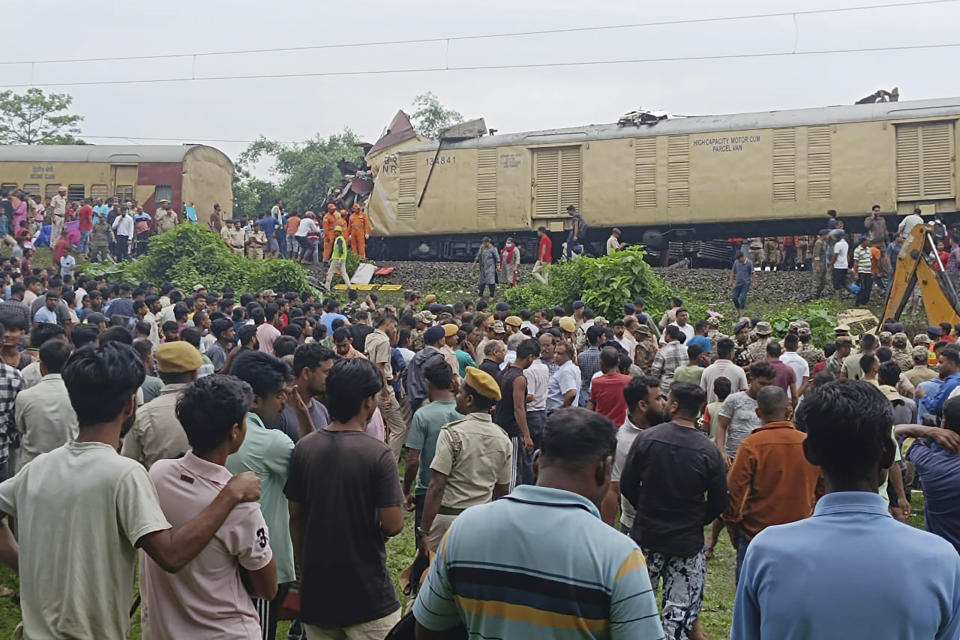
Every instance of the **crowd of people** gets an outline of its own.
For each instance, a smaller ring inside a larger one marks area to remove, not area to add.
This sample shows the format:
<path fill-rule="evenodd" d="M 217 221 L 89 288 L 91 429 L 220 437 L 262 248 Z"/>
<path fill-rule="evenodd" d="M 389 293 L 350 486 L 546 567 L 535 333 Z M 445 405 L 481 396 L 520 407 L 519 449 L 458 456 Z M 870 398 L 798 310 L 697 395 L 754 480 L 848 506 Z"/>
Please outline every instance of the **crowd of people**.
<path fill-rule="evenodd" d="M 346 303 L 305 292 L 247 294 L 144 283 L 135 288 L 68 274 L 14 282 L 0 308 L 0 514 L 0 562 L 18 571 L 24 637 L 123 638 L 129 630 L 137 564 L 143 638 L 230 637 L 275 638 L 278 617 L 294 618 L 293 638 L 557 637 L 700 638 L 706 569 L 723 534 L 737 553 L 733 638 L 882 637 L 895 627 L 903 637 L 958 637 L 960 625 L 960 520 L 954 489 L 960 481 L 960 327 L 934 327 L 910 339 L 897 321 L 858 337 L 840 325 L 829 344 L 814 345 L 809 325 L 796 321 L 778 338 L 764 319 L 740 318 L 724 336 L 719 317 L 692 319 L 679 298 L 657 319 L 637 299 L 607 320 L 579 301 L 551 309 L 512 309 L 504 302 L 443 301 L 408 290 L 397 306 L 349 290 Z M 388 568 L 385 540 L 403 532 L 408 511 L 418 556 L 405 574 L 406 612 Z M 927 532 L 907 526 L 912 488 L 923 487 Z"/>
<path fill-rule="evenodd" d="M 947 226 L 940 212 L 925 214 L 918 208 L 901 220 L 895 231 L 889 231 L 880 206 L 875 204 L 862 223 L 862 231 L 855 233 L 847 230 L 845 221 L 838 218 L 835 210 L 828 210 L 826 225 L 814 236 L 753 237 L 743 239 L 731 279 L 735 307 L 742 313 L 745 308 L 747 294 L 757 271 L 811 270 L 814 274 L 815 296 L 819 297 L 827 289 L 832 289 L 838 303 L 848 290 L 859 307 L 869 305 L 874 287 L 886 295 L 891 288 L 899 254 L 914 227 L 928 222 L 932 229 L 937 258 L 933 263 L 933 270 L 946 273 L 951 281 L 960 286 L 960 228 Z M 911 295 L 911 312 L 915 314 L 921 301 L 921 293 L 918 287 Z M 928 215 L 933 220 L 925 221 L 923 215 Z"/>
<path fill-rule="evenodd" d="M 277 199 L 269 212 L 261 212 L 254 220 L 234 219 L 223 220 L 222 215 L 213 215 L 209 223 L 210 228 L 221 235 L 225 242 L 235 253 L 257 259 L 282 257 L 299 260 L 303 264 L 319 264 L 321 260 L 333 265 L 340 260 L 345 260 L 347 250 L 363 258 L 367 257 L 366 243 L 370 236 L 371 226 L 368 216 L 359 204 L 354 204 L 349 212 L 332 202 L 328 203 L 322 216 L 306 210 L 301 216 L 299 211 L 286 209 L 281 199 Z M 345 283 L 349 286 L 349 278 L 345 277 Z"/>
<path fill-rule="evenodd" d="M 11 249 L 15 258 L 29 260 L 37 246 L 44 245 L 55 249 L 57 266 L 66 248 L 75 264 L 77 255 L 94 262 L 110 259 L 120 262 L 146 254 L 151 236 L 168 231 L 184 221 L 198 224 L 197 211 L 193 203 L 183 203 L 183 210 L 180 214 L 172 207 L 168 199 L 160 199 L 152 215 L 132 200 L 115 198 L 86 198 L 74 200 L 67 199 L 67 187 L 61 185 L 56 195 L 47 198 L 25 194 L 21 189 L 3 189 L 0 193 L 0 244 Z M 215 204 L 211 220 L 220 216 L 220 206 Z"/>
<path fill-rule="evenodd" d="M 31 269 L 31 258 L 38 245 L 49 245 L 54 252 L 54 265 L 69 269 L 75 266 L 78 258 L 95 262 L 111 259 L 118 262 L 142 256 L 149 252 L 149 237 L 164 233 L 183 223 L 199 224 L 195 204 L 184 202 L 180 213 L 166 199 L 160 199 L 152 215 L 132 200 L 116 198 L 87 198 L 71 201 L 66 198 L 67 188 L 62 185 L 58 194 L 44 201 L 40 196 L 31 196 L 18 189 L 0 190 L 0 244 L 11 249 L 14 258 L 22 262 L 25 269 Z M 310 210 L 301 215 L 299 211 L 286 209 L 278 198 L 269 211 L 242 218 L 227 218 L 217 202 L 210 212 L 206 227 L 219 235 L 233 252 L 256 260 L 281 257 L 298 260 L 303 264 L 319 264 L 321 260 L 328 263 L 328 289 L 333 275 L 340 275 L 349 288 L 351 284 L 346 267 L 347 251 L 364 258 L 372 226 L 366 213 L 359 204 L 354 204 L 350 212 L 330 202 L 321 218 Z"/>

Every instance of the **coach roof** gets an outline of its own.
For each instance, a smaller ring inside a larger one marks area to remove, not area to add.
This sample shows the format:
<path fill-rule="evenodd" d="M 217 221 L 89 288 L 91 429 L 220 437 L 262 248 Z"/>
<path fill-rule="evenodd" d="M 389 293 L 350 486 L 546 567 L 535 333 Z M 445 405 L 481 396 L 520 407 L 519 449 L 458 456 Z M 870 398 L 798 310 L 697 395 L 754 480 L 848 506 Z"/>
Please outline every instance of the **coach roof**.
<path fill-rule="evenodd" d="M 648 126 L 620 126 L 616 124 L 594 124 L 576 127 L 512 133 L 482 137 L 460 142 L 444 141 L 443 150 L 496 147 L 540 145 L 583 142 L 595 140 L 734 131 L 745 131 L 800 126 L 811 126 L 884 120 L 907 120 L 921 118 L 938 118 L 960 114 L 960 97 L 947 98 L 785 110 L 776 110 L 737 114 L 701 115 L 685 117 L 673 117 Z M 437 147 L 437 140 L 404 148 L 402 152 L 434 151 Z"/>
<path fill-rule="evenodd" d="M 183 162 L 188 154 L 197 149 L 208 149 L 224 155 L 213 147 L 196 144 L 182 145 L 0 145 L 0 162 L 96 162 L 117 164 L 151 162 Z"/>

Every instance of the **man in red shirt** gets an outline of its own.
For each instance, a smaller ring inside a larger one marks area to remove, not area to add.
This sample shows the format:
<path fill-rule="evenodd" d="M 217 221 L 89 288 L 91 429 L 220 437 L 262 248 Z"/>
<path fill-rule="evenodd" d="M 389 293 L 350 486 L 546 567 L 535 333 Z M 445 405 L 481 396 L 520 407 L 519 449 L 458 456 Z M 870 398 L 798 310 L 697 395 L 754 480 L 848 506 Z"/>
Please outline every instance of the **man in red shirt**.
<path fill-rule="evenodd" d="M 587 408 L 591 409 L 607 417 L 617 425 L 621 425 L 625 422 L 627 411 L 624 389 L 631 380 L 631 376 L 620 373 L 619 366 L 619 353 L 612 347 L 606 347 L 601 350 L 599 359 L 602 375 L 594 378 L 591 384 L 591 393 Z"/>
<path fill-rule="evenodd" d="M 78 251 L 86 255 L 89 251 L 89 242 L 93 227 L 92 221 L 93 211 L 91 204 L 91 200 L 88 198 L 83 201 L 83 206 L 81 206 L 77 214 L 79 223 L 78 226 L 80 233 L 80 239 L 78 245 Z"/>
<path fill-rule="evenodd" d="M 547 232 L 545 226 L 539 226 L 538 231 L 539 241 L 536 261 L 532 271 L 532 275 L 543 284 L 547 284 L 548 280 L 546 275 L 542 273 L 543 269 L 552 263 L 552 241 Z"/>
<path fill-rule="evenodd" d="M 70 247 L 70 244 L 68 230 L 64 228 L 59 239 L 54 246 L 54 265 L 60 265 L 60 259 L 63 255 L 64 249 Z M 52 237 L 50 241 L 53 241 Z"/>

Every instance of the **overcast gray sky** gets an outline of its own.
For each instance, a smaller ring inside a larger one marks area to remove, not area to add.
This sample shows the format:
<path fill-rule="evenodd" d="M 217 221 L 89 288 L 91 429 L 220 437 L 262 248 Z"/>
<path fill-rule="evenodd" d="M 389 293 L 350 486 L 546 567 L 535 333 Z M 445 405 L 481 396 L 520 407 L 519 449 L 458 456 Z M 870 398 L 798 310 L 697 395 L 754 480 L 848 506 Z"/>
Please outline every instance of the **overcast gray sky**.
<path fill-rule="evenodd" d="M 169 138 L 169 142 L 209 142 L 235 159 L 246 143 L 259 135 L 290 141 L 334 133 L 348 127 L 373 143 L 399 107 L 407 109 L 415 95 L 432 90 L 445 105 L 471 117 L 485 117 L 488 126 L 506 132 L 615 121 L 622 113 L 641 107 L 679 114 L 724 113 L 847 104 L 878 89 L 899 86 L 903 100 L 960 95 L 960 78 L 952 70 L 960 48 L 761 58 L 493 70 L 443 71 L 376 75 L 60 86 L 50 83 L 201 76 L 300 73 L 634 59 L 928 44 L 959 42 L 960 2 L 823 14 L 544 35 L 300 51 L 117 62 L 0 65 L 0 86 L 33 82 L 50 91 L 64 91 L 74 95 L 76 112 L 84 115 L 83 137 L 94 143 L 164 143 L 143 138 Z M 377 0 L 332 3 L 303 0 L 167 0 L 160 2 L 105 0 L 41 3 L 30 0 L 6 0 L 4 13 L 23 26 L 23 47 L 3 47 L 0 62 L 50 59 L 187 53 L 458 36 L 896 3 L 898 0 L 757 0 L 642 2 L 585 2 L 581 0 L 453 2 L 426 0 L 384 2 Z M 109 140 L 95 136 L 124 136 L 131 140 Z"/>

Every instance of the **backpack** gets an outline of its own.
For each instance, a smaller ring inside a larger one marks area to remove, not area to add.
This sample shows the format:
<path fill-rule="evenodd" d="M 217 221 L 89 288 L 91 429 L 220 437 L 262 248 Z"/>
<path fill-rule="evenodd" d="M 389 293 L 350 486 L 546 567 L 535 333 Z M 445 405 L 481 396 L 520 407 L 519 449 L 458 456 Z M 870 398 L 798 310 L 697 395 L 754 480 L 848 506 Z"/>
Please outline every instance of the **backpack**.
<path fill-rule="evenodd" d="M 577 214 L 574 218 L 578 220 L 578 224 L 579 228 L 577 241 L 581 244 L 585 244 L 588 236 L 589 227 L 588 226 L 581 215 Z"/>

